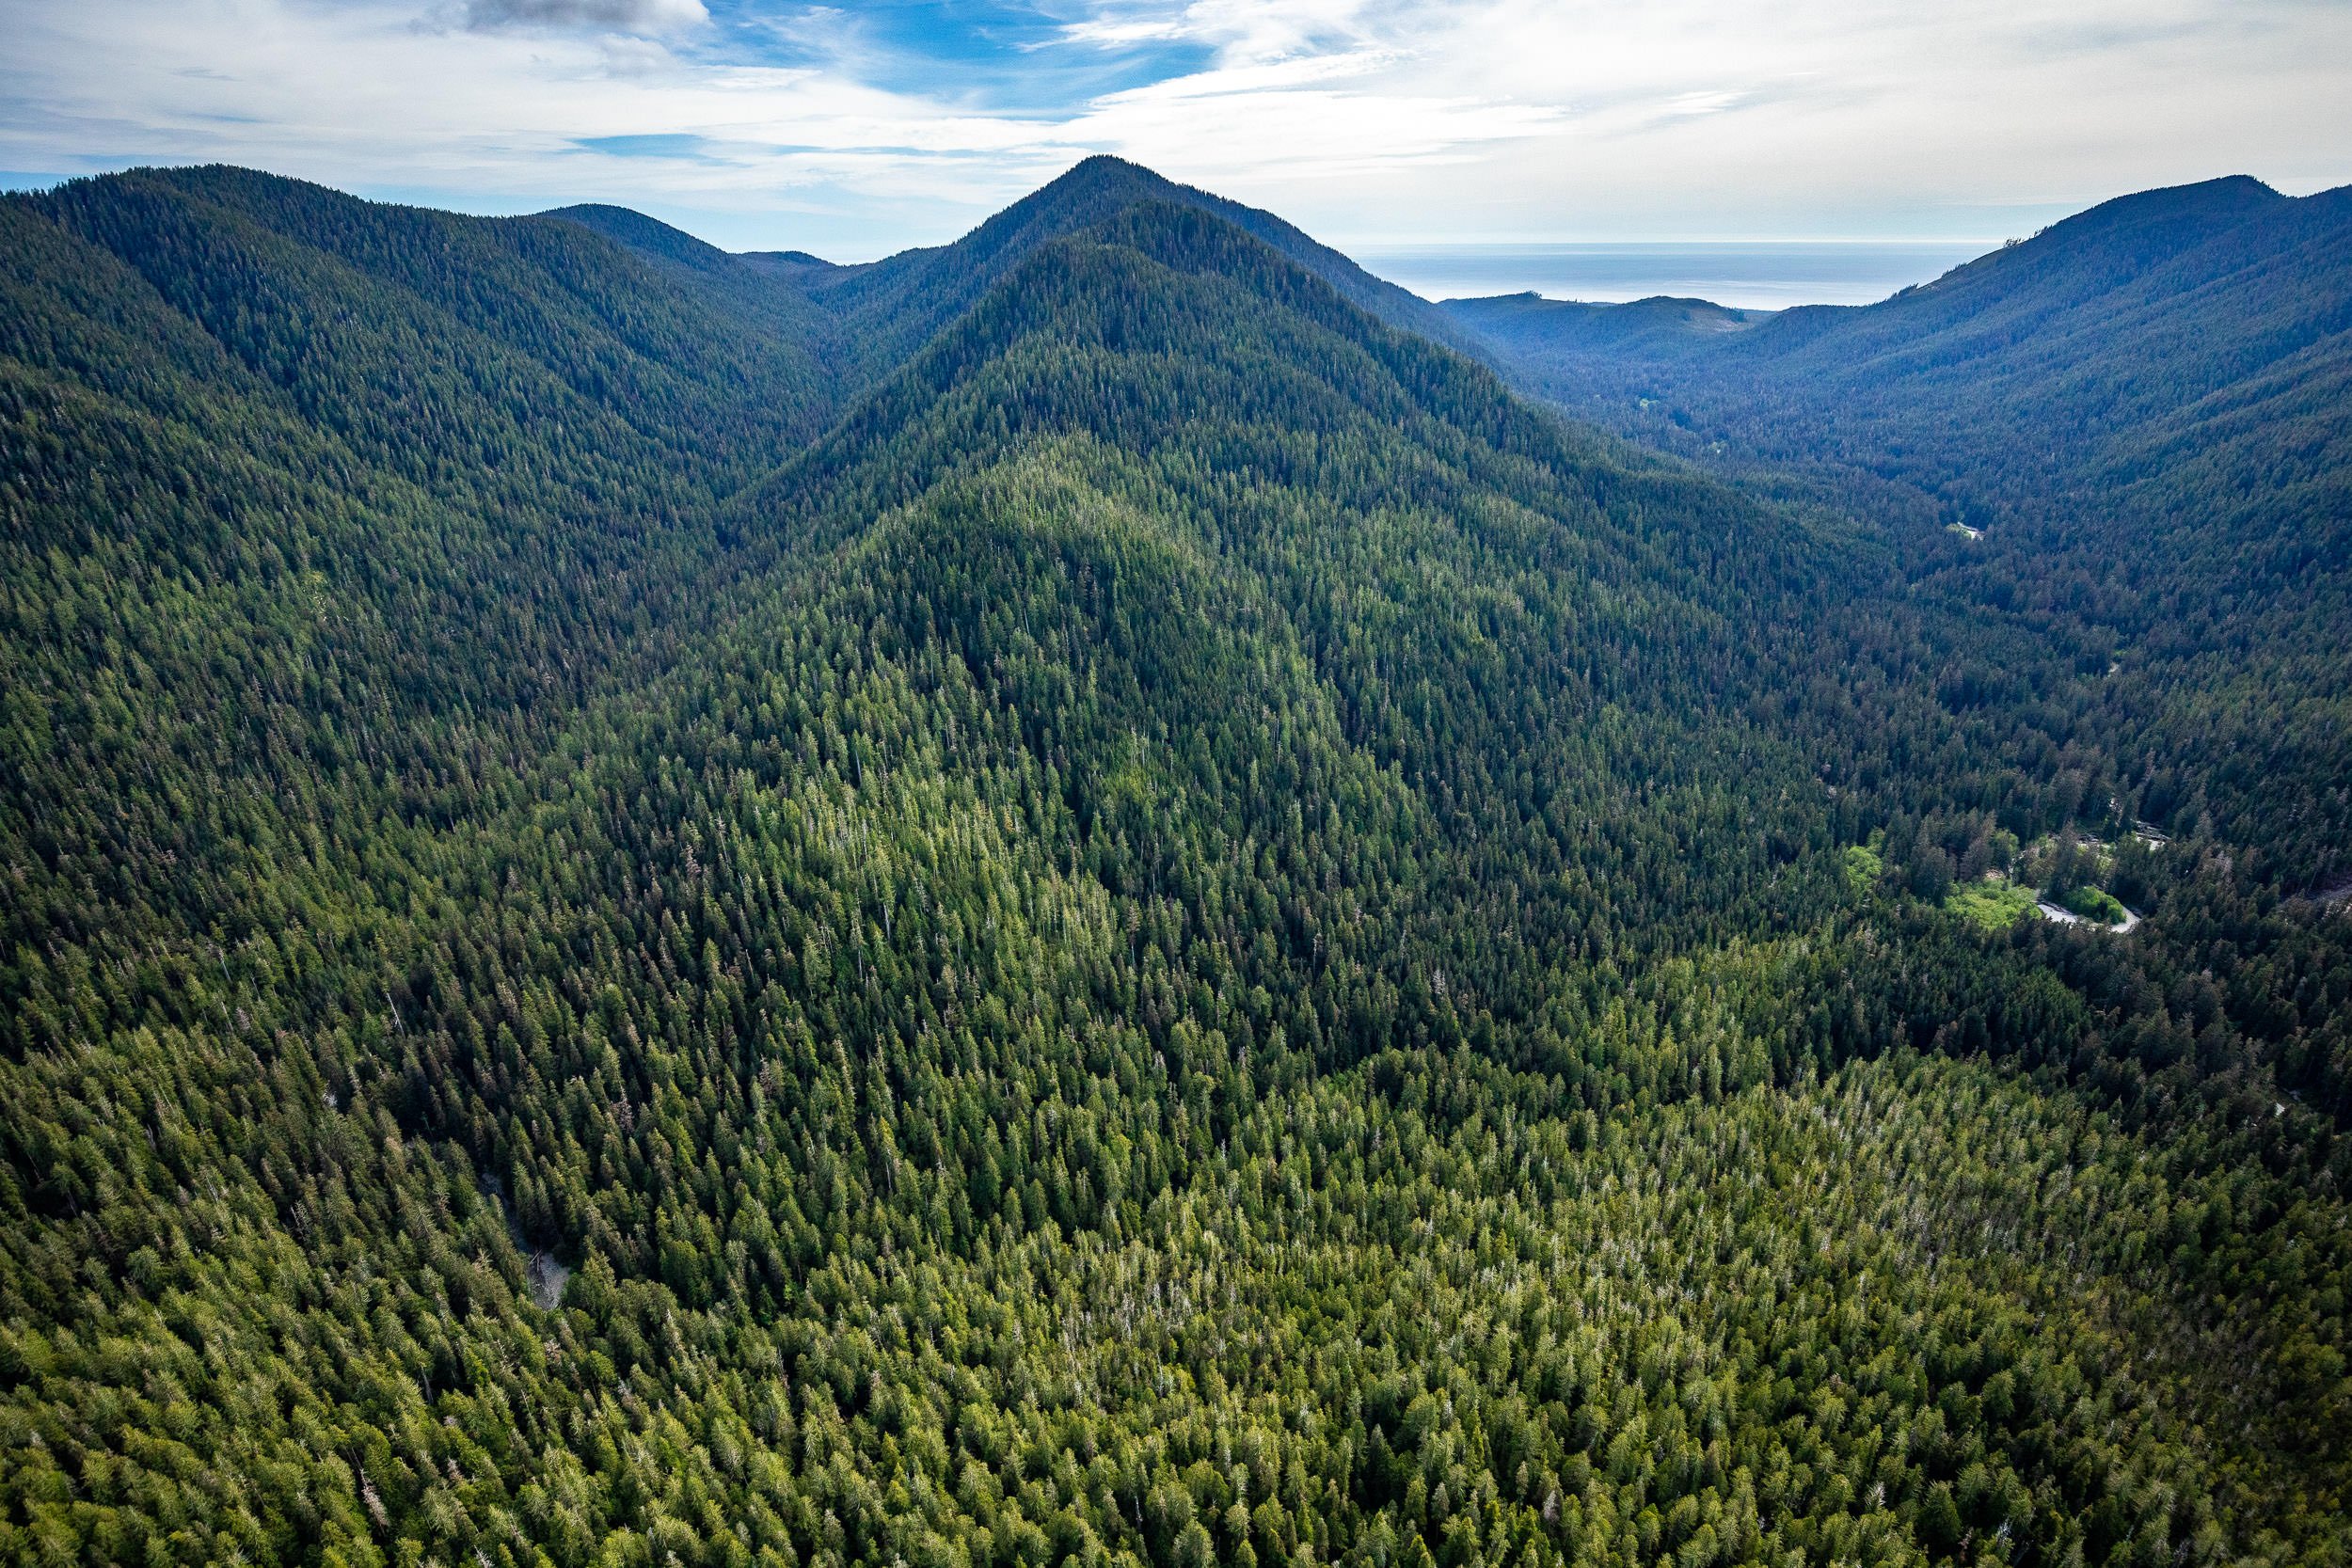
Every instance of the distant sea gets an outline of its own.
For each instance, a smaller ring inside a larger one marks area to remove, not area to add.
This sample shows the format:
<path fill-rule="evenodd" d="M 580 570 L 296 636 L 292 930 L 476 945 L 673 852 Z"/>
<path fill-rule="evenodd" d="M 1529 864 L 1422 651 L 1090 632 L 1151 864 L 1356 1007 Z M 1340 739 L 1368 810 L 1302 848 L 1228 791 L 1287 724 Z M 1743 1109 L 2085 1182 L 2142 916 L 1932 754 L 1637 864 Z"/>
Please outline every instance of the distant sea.
<path fill-rule="evenodd" d="M 1549 298 L 1619 303 L 1661 294 L 1705 299 L 1733 308 L 1775 309 L 1804 304 L 1866 304 L 1931 278 L 1998 245 L 1995 242 L 1844 242 L 1473 245 L 1376 248 L 1350 253 L 1368 270 L 1430 300 L 1533 292 Z"/>

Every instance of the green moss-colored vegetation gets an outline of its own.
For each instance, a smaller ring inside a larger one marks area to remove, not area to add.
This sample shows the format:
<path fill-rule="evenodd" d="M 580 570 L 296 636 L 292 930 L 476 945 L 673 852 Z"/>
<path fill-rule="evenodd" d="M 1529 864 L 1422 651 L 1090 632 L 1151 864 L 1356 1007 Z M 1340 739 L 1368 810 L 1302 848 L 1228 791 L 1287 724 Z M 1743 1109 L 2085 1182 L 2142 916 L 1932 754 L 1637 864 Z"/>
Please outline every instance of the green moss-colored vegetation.
<path fill-rule="evenodd" d="M 2120 925 L 2128 918 L 2128 912 L 2123 905 L 2110 894 L 2099 888 L 2086 884 L 2072 889 L 2057 899 L 2060 906 L 2085 918 L 2110 925 Z"/>
<path fill-rule="evenodd" d="M 1996 877 L 1955 886 L 1945 901 L 1945 908 L 1988 929 L 2004 929 L 2033 913 L 2036 902 L 2034 892 Z"/>

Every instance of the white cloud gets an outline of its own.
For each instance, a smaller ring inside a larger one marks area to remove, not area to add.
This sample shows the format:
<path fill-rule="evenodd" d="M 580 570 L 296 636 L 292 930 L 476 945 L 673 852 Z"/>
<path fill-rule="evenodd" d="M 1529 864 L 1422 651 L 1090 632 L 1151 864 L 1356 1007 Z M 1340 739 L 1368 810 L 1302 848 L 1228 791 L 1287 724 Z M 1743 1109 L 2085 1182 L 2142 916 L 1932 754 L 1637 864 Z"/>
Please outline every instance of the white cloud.
<path fill-rule="evenodd" d="M 2054 211 L 2133 188 L 2243 170 L 2292 188 L 2352 179 L 2352 8 L 2291 0 L 2074 0 L 2061 19 L 2028 0 L 1959 0 L 1933 9 L 1894 0 L 1225 0 L 1096 6 L 1042 48 L 1009 52 L 1014 70 L 1190 55 L 1182 74 L 1061 105 L 994 108 L 950 59 L 927 75 L 881 66 L 855 10 L 795 5 L 770 23 L 806 64 L 761 64 L 739 19 L 707 17 L 699 0 L 6 0 L 13 48 L 0 55 L 0 168 L 67 172 L 135 161 L 231 160 L 349 186 L 505 209 L 592 198 L 702 216 L 697 227 L 733 244 L 803 244 L 859 254 L 946 236 L 1089 150 L 1112 150 L 1282 213 L 1337 240 L 1900 230 L 2002 235 L 2020 208 Z"/>
<path fill-rule="evenodd" d="M 1116 48 L 1154 41 L 1172 41 L 1191 36 L 1184 23 L 1175 19 L 1121 21 L 1105 18 L 1097 18 L 1065 24 L 1058 33 L 1061 41 Z"/>
<path fill-rule="evenodd" d="M 1711 114 L 1733 106 L 1740 102 L 1744 95 L 1735 92 L 1710 91 L 1682 93 L 1668 101 L 1663 109 L 1669 115 L 1687 116 Z"/>

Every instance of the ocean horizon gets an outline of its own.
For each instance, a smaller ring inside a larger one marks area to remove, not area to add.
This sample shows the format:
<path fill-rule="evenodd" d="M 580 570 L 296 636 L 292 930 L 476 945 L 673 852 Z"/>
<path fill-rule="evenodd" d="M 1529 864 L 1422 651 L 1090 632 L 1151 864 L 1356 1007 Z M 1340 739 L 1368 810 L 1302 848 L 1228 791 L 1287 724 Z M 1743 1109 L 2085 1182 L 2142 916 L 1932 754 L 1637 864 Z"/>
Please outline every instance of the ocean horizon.
<path fill-rule="evenodd" d="M 1367 270 L 1429 300 L 1534 293 L 1549 298 L 1615 304 L 1661 294 L 1700 298 L 1729 307 L 1773 309 L 1809 304 L 1859 305 L 1879 301 L 1909 286 L 1922 283 L 1996 247 L 2000 242 L 1837 242 L 1834 241 L 1505 244 L 1369 247 L 1351 254 Z"/>

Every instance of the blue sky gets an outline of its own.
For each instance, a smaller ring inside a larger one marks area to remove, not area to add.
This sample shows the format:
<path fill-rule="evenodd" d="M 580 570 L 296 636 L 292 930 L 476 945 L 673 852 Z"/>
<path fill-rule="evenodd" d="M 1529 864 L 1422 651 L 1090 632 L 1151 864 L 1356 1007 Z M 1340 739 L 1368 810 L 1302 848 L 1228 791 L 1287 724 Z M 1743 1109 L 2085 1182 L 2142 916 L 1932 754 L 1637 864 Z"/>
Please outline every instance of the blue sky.
<path fill-rule="evenodd" d="M 2352 181 L 2352 7 L 2331 0 L 905 0 L 822 5 L 731 0 L 0 0 L 0 180 L 26 182 L 143 163 L 228 160 L 379 196 L 498 213 L 591 199 L 632 204 L 733 247 L 803 247 L 849 260 L 948 238 L 1090 151 L 1112 151 L 1285 215 L 1343 246 L 1508 241 L 1834 237 L 1999 239 L 2122 191 L 2244 171 L 2297 193 Z"/>

